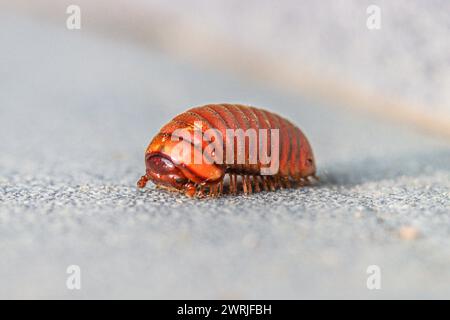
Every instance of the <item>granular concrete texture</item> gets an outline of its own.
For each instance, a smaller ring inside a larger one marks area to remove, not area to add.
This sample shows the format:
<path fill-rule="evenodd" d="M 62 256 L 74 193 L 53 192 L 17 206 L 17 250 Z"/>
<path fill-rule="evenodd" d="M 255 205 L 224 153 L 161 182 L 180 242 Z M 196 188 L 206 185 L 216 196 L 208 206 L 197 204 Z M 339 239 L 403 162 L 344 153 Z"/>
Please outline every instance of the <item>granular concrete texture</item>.
<path fill-rule="evenodd" d="M 1 16 L 0 117 L 0 298 L 374 298 L 450 298 L 450 147 L 443 142 L 412 131 L 408 128 L 348 112 L 341 108 L 314 103 L 171 58 L 157 51 L 96 37 L 86 32 L 75 32 L 6 14 Z M 163 124 L 188 107 L 211 102 L 236 102 L 261 106 L 284 115 L 302 128 L 309 138 L 315 150 L 321 182 L 314 187 L 257 194 L 198 200 L 148 187 L 145 191 L 136 191 L 135 183 L 144 172 L 143 153 L 148 142 Z M 68 265 L 80 265 L 82 290 L 67 290 Z M 367 290 L 367 269 L 369 265 L 378 265 L 381 271 L 381 290 Z"/>

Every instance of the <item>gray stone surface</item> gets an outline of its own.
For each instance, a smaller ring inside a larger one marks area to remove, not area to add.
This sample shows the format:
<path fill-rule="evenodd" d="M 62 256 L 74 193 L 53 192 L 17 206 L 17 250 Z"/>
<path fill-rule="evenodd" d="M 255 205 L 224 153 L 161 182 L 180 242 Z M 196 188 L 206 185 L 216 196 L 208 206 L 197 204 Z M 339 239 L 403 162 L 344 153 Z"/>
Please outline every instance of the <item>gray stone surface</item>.
<path fill-rule="evenodd" d="M 407 128 L 308 101 L 179 61 L 151 49 L 96 37 L 84 31 L 76 32 L 11 15 L 2 14 L 0 28 L 0 153 L 0 298 L 389 298 L 450 298 L 450 147 L 442 142 L 411 131 Z M 189 106 L 224 101 L 262 106 L 286 116 L 303 128 L 315 149 L 322 183 L 314 187 L 245 196 L 232 196 L 215 199 L 196 200 L 158 190 L 151 186 L 143 191 L 136 191 L 135 182 L 144 171 L 143 152 L 150 139 L 166 121 Z M 73 264 L 80 265 L 82 272 L 82 290 L 73 292 L 66 288 L 66 267 Z M 366 288 L 367 266 L 379 265 L 382 272 L 382 290 L 372 291 Z"/>

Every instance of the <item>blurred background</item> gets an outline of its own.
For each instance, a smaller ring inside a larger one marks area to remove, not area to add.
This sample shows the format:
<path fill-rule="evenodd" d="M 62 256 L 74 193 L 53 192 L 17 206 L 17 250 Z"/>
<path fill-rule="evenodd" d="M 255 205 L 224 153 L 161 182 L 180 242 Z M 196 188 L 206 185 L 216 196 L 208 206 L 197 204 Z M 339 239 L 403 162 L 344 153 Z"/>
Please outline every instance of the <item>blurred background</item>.
<path fill-rule="evenodd" d="M 64 11 L 71 3 L 82 7 L 82 32 L 109 37 L 119 41 L 132 42 L 139 46 L 155 48 L 205 67 L 210 67 L 248 79 L 269 84 L 290 92 L 328 101 L 334 105 L 356 108 L 437 133 L 450 134 L 450 93 L 447 89 L 450 85 L 449 41 L 450 15 L 448 2 L 444 0 L 422 1 L 382 1 L 326 0 L 315 3 L 308 1 L 203 1 L 199 0 L 185 1 L 124 1 L 62 1 L 42 0 L 33 2 L 20 1 L 4 1 L 1 9 L 64 27 L 67 16 Z M 374 12 L 367 8 L 375 4 L 379 9 L 379 29 L 369 29 L 367 22 Z"/>
<path fill-rule="evenodd" d="M 260 1 L 64 0 L 12 1 L 0 0 L 0 298 L 210 298 L 450 298 L 450 263 L 450 1 L 422 1 L 416 0 Z M 321 180 L 315 187 L 205 200 L 189 199 L 153 188 L 137 191 L 134 184 L 144 172 L 143 154 L 147 144 L 163 124 L 189 107 L 216 102 L 242 103 L 263 107 L 288 118 L 303 130 L 313 146 Z M 66 285 L 69 265 L 81 267 L 82 290 L 70 290 Z M 382 272 L 381 290 L 367 288 L 367 267 L 377 264 Z M 80 28 L 73 28 L 76 11 L 72 5 L 80 9 Z"/>

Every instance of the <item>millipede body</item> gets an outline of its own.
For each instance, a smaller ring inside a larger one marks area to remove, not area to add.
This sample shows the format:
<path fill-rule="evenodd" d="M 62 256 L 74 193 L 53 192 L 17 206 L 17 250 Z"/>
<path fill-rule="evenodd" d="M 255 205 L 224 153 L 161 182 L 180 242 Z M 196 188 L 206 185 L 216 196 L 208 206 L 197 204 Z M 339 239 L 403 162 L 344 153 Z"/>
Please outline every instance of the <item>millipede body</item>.
<path fill-rule="evenodd" d="M 237 104 L 211 104 L 192 108 L 174 118 L 162 128 L 152 140 L 145 153 L 146 174 L 138 181 L 138 187 L 143 188 L 150 179 L 159 187 L 182 192 L 189 196 L 200 195 L 216 196 L 226 193 L 235 194 L 242 191 L 246 194 L 262 191 L 273 191 L 278 188 L 287 188 L 304 186 L 316 178 L 316 168 L 314 156 L 308 140 L 299 128 L 286 119 L 266 110 Z"/>

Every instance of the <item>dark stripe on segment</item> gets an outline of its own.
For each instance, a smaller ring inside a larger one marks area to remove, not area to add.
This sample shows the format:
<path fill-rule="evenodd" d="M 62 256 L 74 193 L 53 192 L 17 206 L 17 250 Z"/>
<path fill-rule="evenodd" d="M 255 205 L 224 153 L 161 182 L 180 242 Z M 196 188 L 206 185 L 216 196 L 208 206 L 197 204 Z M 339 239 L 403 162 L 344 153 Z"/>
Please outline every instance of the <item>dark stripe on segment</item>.
<path fill-rule="evenodd" d="M 195 112 L 197 113 L 207 120 L 210 124 L 211 128 L 216 130 L 219 131 L 222 136 L 222 142 L 221 140 L 223 151 L 223 155 L 225 158 L 225 152 L 226 152 L 225 148 L 228 142 L 227 140 L 226 142 L 226 130 L 228 127 L 227 123 L 225 121 L 222 117 L 218 112 L 211 108 L 211 105 L 206 105 L 201 107 L 195 108 Z M 223 163 L 224 161 L 226 159 L 223 159 Z"/>
<path fill-rule="evenodd" d="M 256 164 L 252 164 L 248 163 L 250 169 L 251 168 L 252 173 L 253 172 L 259 172 L 258 158 L 259 140 L 259 130 L 260 128 L 258 119 L 252 110 L 251 107 L 240 105 L 236 105 L 239 109 L 244 115 L 247 120 L 248 125 L 248 129 L 252 129 L 255 130 L 256 136 L 256 150 L 250 150 L 250 144 L 246 145 L 247 155 L 247 159 L 249 163 L 250 157 L 250 152 L 256 152 Z"/>
<path fill-rule="evenodd" d="M 286 175 L 285 168 L 286 170 L 286 161 L 285 156 L 287 147 L 285 144 L 285 140 L 287 139 L 287 135 L 285 131 L 283 129 L 282 125 L 278 116 L 270 112 L 264 110 L 271 124 L 271 129 L 279 129 L 279 139 L 278 143 L 279 147 L 279 174 L 284 175 Z"/>
<path fill-rule="evenodd" d="M 301 154 L 302 156 L 300 164 L 301 166 L 301 176 L 303 177 L 307 176 L 311 174 L 310 169 L 311 169 L 308 164 L 308 159 L 310 156 L 312 161 L 314 157 L 311 147 L 311 146 L 308 140 L 301 130 L 299 129 L 301 133 Z"/>
<path fill-rule="evenodd" d="M 205 128 L 202 124 L 202 133 L 209 129 L 216 129 L 207 118 L 202 115 L 199 108 L 193 108 L 185 112 L 187 114 L 197 118 L 197 120 L 202 121 L 200 122 L 205 123 L 208 128 Z M 202 138 L 201 154 L 204 155 L 206 154 L 203 153 L 204 149 L 208 143 L 209 142 L 204 142 Z M 208 155 L 208 162 L 212 162 L 211 156 L 210 158 L 208 154 L 207 157 Z"/>
<path fill-rule="evenodd" d="M 224 123 L 225 127 L 225 131 L 224 138 L 225 140 L 223 156 L 224 158 L 224 165 L 227 169 L 230 165 L 226 163 L 226 151 L 228 147 L 229 142 L 226 136 L 226 129 L 227 129 L 231 129 L 235 128 L 235 123 L 229 120 L 234 117 L 229 110 L 228 110 L 221 105 L 213 104 L 209 105 L 207 105 L 207 108 L 214 112 L 220 120 Z M 237 153 L 236 152 L 236 145 L 234 142 L 234 147 L 233 154 Z"/>
<path fill-rule="evenodd" d="M 244 132 L 248 129 L 250 128 L 249 120 L 243 111 L 237 105 L 229 104 L 231 105 L 227 105 L 230 111 L 235 117 L 238 121 L 239 124 L 239 128 L 243 130 Z M 245 138 L 244 141 L 244 162 L 243 167 L 244 171 L 248 171 L 253 169 L 248 163 L 249 154 L 248 149 L 249 148 L 246 148 Z M 237 158 L 237 153 L 236 155 L 236 160 Z"/>
<path fill-rule="evenodd" d="M 221 130 L 223 142 L 223 164 L 225 167 L 227 166 L 226 161 L 226 149 L 230 142 L 227 136 L 226 131 L 232 127 L 228 122 L 227 118 L 221 114 L 215 109 L 216 105 L 209 105 L 205 106 L 205 110 L 207 110 L 211 113 L 213 114 L 214 118 L 218 120 L 221 124 L 223 129 Z M 233 149 L 233 153 L 235 152 Z"/>
<path fill-rule="evenodd" d="M 238 129 L 239 127 L 239 123 L 234 114 L 228 109 L 228 105 L 224 105 L 223 104 L 219 105 L 211 105 L 211 108 L 218 113 L 227 124 L 227 128 L 230 129 Z M 243 165 L 239 164 L 227 164 L 231 169 L 239 171 L 242 171 L 243 167 Z M 236 161 L 237 149 L 237 139 L 235 136 L 234 141 L 234 147 L 233 156 L 235 161 Z M 226 153 L 224 156 L 226 161 Z M 227 144 L 226 149 L 229 148 Z"/>
<path fill-rule="evenodd" d="M 235 129 L 239 128 L 237 119 L 236 119 L 234 115 L 228 108 L 223 106 L 224 105 L 211 105 L 210 108 L 216 112 L 222 119 L 226 124 L 227 125 L 227 129 Z"/>
<path fill-rule="evenodd" d="M 228 127 L 227 123 L 225 121 L 222 117 L 217 111 L 213 109 L 211 105 L 207 105 L 201 108 L 204 110 L 206 110 L 214 115 L 214 117 L 220 121 L 224 130 L 226 130 Z"/>
<path fill-rule="evenodd" d="M 297 129 L 290 121 L 286 120 L 286 122 L 288 125 L 288 130 L 290 131 L 291 141 L 292 141 L 291 146 L 289 165 L 290 169 L 290 177 L 295 178 L 298 172 L 297 167 L 299 159 L 296 157 L 298 157 L 298 153 L 299 141 L 300 137 L 298 135 L 298 131 Z"/>
<path fill-rule="evenodd" d="M 218 130 L 222 135 L 224 140 L 226 137 L 226 130 L 228 127 L 227 123 L 224 120 L 220 114 L 210 107 L 210 105 L 206 106 L 200 107 L 195 109 L 195 112 L 200 115 L 205 119 L 207 120 L 210 126 L 210 128 Z"/>
<path fill-rule="evenodd" d="M 282 139 L 282 143 L 284 147 L 285 154 L 282 154 L 282 161 L 280 161 L 280 165 L 281 171 L 286 176 L 288 176 L 290 171 L 290 157 L 292 146 L 292 139 L 288 124 L 286 120 L 280 116 L 276 115 L 279 118 L 281 130 L 285 133 L 285 138 Z"/>
<path fill-rule="evenodd" d="M 260 138 L 259 131 L 261 128 L 261 126 L 258 118 L 254 111 L 253 107 L 248 106 L 243 108 L 243 111 L 246 112 L 248 119 L 252 119 L 251 123 L 253 123 L 252 129 L 253 127 L 256 131 L 256 158 L 257 162 L 254 166 L 254 171 L 258 172 L 259 175 L 260 171 L 260 166 L 259 157 L 260 151 L 259 153 L 260 147 Z"/>
<path fill-rule="evenodd" d="M 188 110 L 188 111 L 178 115 L 173 119 L 165 126 L 161 130 L 162 133 L 166 133 L 173 137 L 181 138 L 186 141 L 186 139 L 182 136 L 176 135 L 172 133 L 177 129 L 190 128 L 196 128 L 194 123 L 193 118 L 202 122 L 202 133 L 205 129 L 204 124 L 208 125 L 209 123 L 204 119 L 196 114 Z M 203 148 L 202 144 L 196 145 L 193 140 L 194 136 L 190 136 L 188 142 L 193 146 L 194 150 L 199 151 L 203 156 Z M 212 159 L 207 159 L 210 160 Z"/>
<path fill-rule="evenodd" d="M 251 116 L 254 120 L 255 125 L 257 129 L 261 129 L 261 125 L 258 117 L 255 112 L 255 108 L 254 108 L 250 106 L 248 107 L 245 108 L 245 109 Z"/>
<path fill-rule="evenodd" d="M 266 149 L 267 156 L 270 157 L 271 155 L 271 131 L 270 133 L 271 126 L 266 114 L 266 111 L 261 109 L 253 108 L 254 113 L 258 116 L 259 122 L 260 127 L 264 129 L 268 129 L 267 134 Z"/>
<path fill-rule="evenodd" d="M 197 112 L 196 112 L 195 108 L 187 111 L 184 113 L 190 115 L 194 117 L 201 122 L 206 124 L 208 127 L 207 129 L 203 129 L 203 124 L 202 127 L 202 132 L 210 128 L 214 128 L 209 121 Z"/>
<path fill-rule="evenodd" d="M 302 150 L 303 146 L 302 145 L 302 138 L 303 134 L 301 130 L 297 127 L 296 128 L 298 140 L 297 148 L 297 152 L 296 167 L 297 177 L 301 177 L 302 176 L 301 169 L 301 161 L 303 161 L 303 157 Z"/>
<path fill-rule="evenodd" d="M 255 125 L 257 129 L 257 160 L 258 158 L 257 170 L 260 171 L 260 170 L 261 165 L 259 160 L 260 150 L 260 130 L 263 129 L 263 128 L 258 117 L 256 113 L 255 108 L 251 107 L 249 107 L 245 110 L 248 110 L 249 114 L 253 117 Z"/>
<path fill-rule="evenodd" d="M 267 164 L 262 164 L 260 156 L 262 152 L 261 151 L 262 148 L 264 152 L 268 157 L 272 156 L 270 154 L 271 139 L 270 132 L 270 124 L 264 113 L 261 112 L 261 110 L 252 107 L 251 110 L 256 117 L 258 121 L 258 126 L 260 130 L 266 130 L 266 139 L 265 139 L 263 144 L 261 145 L 262 140 L 261 142 L 258 131 L 258 169 L 259 173 L 261 172 L 261 168 L 267 166 Z"/>
<path fill-rule="evenodd" d="M 274 120 L 274 119 L 271 115 L 273 114 L 272 113 L 266 110 L 261 110 L 262 115 L 263 114 L 267 121 L 268 126 L 270 130 L 275 129 L 279 129 L 279 127 L 278 122 Z M 269 147 L 270 155 L 273 159 L 273 156 L 278 156 L 279 160 L 281 157 L 281 153 L 282 149 L 281 147 L 281 143 L 280 143 L 282 138 L 281 135 L 281 130 L 279 130 L 279 141 L 274 141 L 274 143 L 278 143 L 279 148 L 278 153 L 278 155 L 274 155 L 272 154 L 271 143 L 272 145 L 271 136 L 271 132 L 269 132 L 270 134 L 270 140 L 271 144 L 267 147 Z"/>
<path fill-rule="evenodd" d="M 251 128 L 249 119 L 248 118 L 246 114 L 242 111 L 243 106 L 237 105 L 230 105 L 231 110 L 234 110 L 239 114 L 238 119 L 241 119 L 241 123 L 243 119 L 244 126 L 240 128 L 244 130 L 244 131 L 250 128 Z"/>

